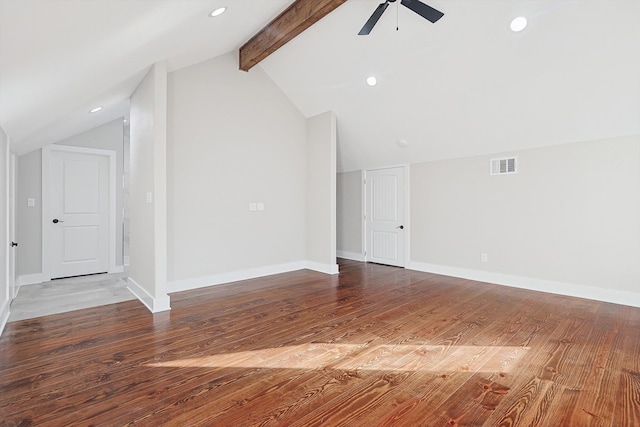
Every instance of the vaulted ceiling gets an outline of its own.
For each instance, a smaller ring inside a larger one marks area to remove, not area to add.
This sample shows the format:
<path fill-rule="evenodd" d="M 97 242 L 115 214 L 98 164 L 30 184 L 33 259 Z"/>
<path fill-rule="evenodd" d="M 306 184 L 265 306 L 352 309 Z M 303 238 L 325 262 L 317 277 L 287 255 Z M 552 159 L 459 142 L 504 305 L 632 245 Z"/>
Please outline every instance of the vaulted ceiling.
<path fill-rule="evenodd" d="M 498 152 L 621 135 L 640 134 L 640 2 L 635 0 L 425 0 L 446 15 L 433 25 L 396 2 L 391 4 L 369 36 L 356 35 L 380 0 L 349 0 L 256 66 L 262 68 L 306 117 L 333 109 L 338 119 L 339 171 Z M 17 152 L 24 153 L 127 114 L 127 100 L 152 63 L 166 59 L 170 72 L 236 50 L 290 4 L 291 0 L 127 0 L 0 0 L 0 125 L 8 133 Z M 526 16 L 530 25 L 519 33 L 510 31 L 509 23 L 515 16 Z M 227 12 L 213 19 L 207 14 L 220 5 L 228 6 Z M 366 86 L 365 77 L 377 76 L 377 87 Z M 86 112 L 96 105 L 105 105 L 103 111 L 92 115 Z"/>

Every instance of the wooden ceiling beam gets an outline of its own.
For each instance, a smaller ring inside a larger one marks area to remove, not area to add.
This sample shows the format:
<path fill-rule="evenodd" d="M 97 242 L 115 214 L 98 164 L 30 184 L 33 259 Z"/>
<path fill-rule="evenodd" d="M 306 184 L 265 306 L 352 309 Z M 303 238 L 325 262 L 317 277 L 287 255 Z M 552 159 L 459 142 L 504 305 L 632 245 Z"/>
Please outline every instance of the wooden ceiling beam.
<path fill-rule="evenodd" d="M 239 51 L 239 70 L 247 71 L 282 46 L 341 5 L 347 0 L 297 0 L 292 4 L 241 47 Z"/>

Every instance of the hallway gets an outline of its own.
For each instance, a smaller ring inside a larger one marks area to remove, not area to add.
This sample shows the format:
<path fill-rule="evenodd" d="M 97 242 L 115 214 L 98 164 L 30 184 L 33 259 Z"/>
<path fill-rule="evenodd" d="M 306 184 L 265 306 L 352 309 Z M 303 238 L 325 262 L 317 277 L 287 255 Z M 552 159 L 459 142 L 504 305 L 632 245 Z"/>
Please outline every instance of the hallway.
<path fill-rule="evenodd" d="M 20 288 L 17 296 L 11 304 L 10 322 L 48 315 L 55 314 L 127 301 L 137 299 L 127 288 L 126 273 L 117 274 L 101 274 L 53 280 L 39 284 L 25 285 Z"/>

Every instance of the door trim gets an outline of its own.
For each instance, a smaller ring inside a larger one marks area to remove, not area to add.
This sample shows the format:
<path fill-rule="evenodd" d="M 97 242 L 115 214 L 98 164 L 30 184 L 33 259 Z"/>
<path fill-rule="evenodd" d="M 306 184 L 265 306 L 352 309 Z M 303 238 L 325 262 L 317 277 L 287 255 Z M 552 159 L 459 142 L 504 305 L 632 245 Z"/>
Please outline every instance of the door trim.
<path fill-rule="evenodd" d="M 99 149 L 52 144 L 42 148 L 42 274 L 44 282 L 52 279 L 51 268 L 51 263 L 52 239 L 49 224 L 49 220 L 52 216 L 51 209 L 51 192 L 49 179 L 51 155 L 52 151 L 89 154 L 109 157 L 109 228 L 108 232 L 109 238 L 109 246 L 108 257 L 109 273 L 114 273 L 118 271 L 116 268 L 116 226 L 116 152 L 112 150 Z"/>
<path fill-rule="evenodd" d="M 363 261 L 368 262 L 368 256 L 366 252 L 367 248 L 367 222 L 365 217 L 367 210 L 367 202 L 368 204 L 366 181 L 368 172 L 389 169 L 402 168 L 404 172 L 405 210 L 405 220 L 403 221 L 406 226 L 408 231 L 405 237 L 405 257 L 403 265 L 403 268 L 407 268 L 410 262 L 410 238 L 411 234 L 410 207 L 410 164 L 399 164 L 401 165 L 396 165 L 381 167 L 367 169 L 363 171 L 362 178 L 362 213 L 361 217 L 362 223 L 362 241 Z"/>
<path fill-rule="evenodd" d="M 16 182 L 17 177 L 16 160 L 16 154 L 9 151 L 9 158 L 8 201 L 8 217 L 9 221 L 8 238 L 11 243 L 16 241 Z M 17 295 L 19 283 L 18 283 L 16 275 L 16 257 L 17 247 L 11 246 L 9 250 L 9 264 L 7 269 L 9 289 L 9 296 L 12 301 Z"/>

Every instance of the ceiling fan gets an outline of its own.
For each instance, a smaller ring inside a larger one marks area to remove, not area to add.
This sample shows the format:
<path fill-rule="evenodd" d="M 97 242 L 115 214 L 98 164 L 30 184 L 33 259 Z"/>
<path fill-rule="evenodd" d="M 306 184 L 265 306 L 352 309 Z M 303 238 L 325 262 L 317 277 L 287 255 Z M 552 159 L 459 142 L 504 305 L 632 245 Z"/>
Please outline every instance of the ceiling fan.
<path fill-rule="evenodd" d="M 438 20 L 445 14 L 425 4 L 418 0 L 401 0 L 401 4 L 434 24 Z M 357 35 L 368 35 L 376 24 L 379 19 L 390 3 L 396 2 L 396 0 L 385 0 L 385 2 L 378 5 L 376 9 Z"/>

